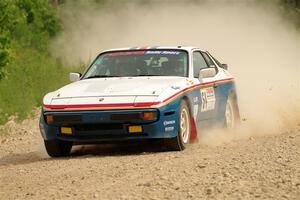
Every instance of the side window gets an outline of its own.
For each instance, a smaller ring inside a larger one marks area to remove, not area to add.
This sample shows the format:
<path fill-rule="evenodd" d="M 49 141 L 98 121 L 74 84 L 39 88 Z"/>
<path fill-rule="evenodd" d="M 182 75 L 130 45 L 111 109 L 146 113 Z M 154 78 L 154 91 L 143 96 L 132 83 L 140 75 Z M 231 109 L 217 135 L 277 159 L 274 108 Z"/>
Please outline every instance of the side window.
<path fill-rule="evenodd" d="M 193 52 L 193 65 L 194 77 L 197 78 L 199 77 L 199 73 L 200 69 L 205 68 L 209 67 L 208 66 L 205 61 L 203 57 L 200 52 Z"/>
<path fill-rule="evenodd" d="M 207 54 L 208 53 L 203 52 L 202 54 L 204 57 L 206 61 L 210 68 L 211 67 L 216 67 L 214 63 L 211 59 Z"/>

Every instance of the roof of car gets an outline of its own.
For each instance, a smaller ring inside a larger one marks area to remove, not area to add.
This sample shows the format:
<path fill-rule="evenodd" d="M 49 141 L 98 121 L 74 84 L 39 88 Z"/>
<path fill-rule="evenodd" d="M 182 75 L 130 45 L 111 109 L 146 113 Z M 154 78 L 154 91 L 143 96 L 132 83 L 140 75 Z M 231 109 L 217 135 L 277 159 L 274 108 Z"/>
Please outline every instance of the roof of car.
<path fill-rule="evenodd" d="M 193 49 L 199 49 L 198 47 L 190 46 L 182 46 L 178 45 L 180 46 L 152 46 L 136 47 L 119 48 L 113 49 L 105 50 L 105 52 L 108 51 L 122 51 L 135 50 L 139 50 L 156 49 L 176 49 L 181 50 L 179 49 L 190 51 Z"/>

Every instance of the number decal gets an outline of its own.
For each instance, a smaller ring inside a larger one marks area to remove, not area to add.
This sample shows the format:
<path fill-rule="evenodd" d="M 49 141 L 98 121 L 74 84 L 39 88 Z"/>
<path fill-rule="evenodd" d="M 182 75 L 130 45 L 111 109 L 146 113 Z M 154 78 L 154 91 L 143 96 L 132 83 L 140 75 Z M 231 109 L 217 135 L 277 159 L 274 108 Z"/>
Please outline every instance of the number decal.
<path fill-rule="evenodd" d="M 201 107 L 201 112 L 209 111 L 210 110 L 214 110 L 215 108 L 215 100 L 216 102 L 214 89 L 213 87 L 209 87 L 207 88 L 206 88 L 200 90 L 201 96 L 201 104 L 202 102 Z"/>

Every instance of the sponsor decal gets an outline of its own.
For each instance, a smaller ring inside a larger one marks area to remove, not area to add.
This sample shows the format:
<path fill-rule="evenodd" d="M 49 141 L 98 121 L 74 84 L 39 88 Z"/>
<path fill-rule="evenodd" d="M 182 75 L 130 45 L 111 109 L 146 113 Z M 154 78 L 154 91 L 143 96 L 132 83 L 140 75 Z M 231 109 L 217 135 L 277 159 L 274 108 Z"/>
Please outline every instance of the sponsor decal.
<path fill-rule="evenodd" d="M 198 97 L 194 97 L 193 99 L 193 103 L 197 104 L 198 102 Z"/>
<path fill-rule="evenodd" d="M 175 124 L 175 120 L 170 120 L 172 121 L 165 121 L 163 122 L 164 126 L 171 125 L 171 124 Z"/>
<path fill-rule="evenodd" d="M 178 55 L 182 52 L 176 51 L 146 51 L 145 55 L 146 54 L 153 54 L 168 55 Z"/>
<path fill-rule="evenodd" d="M 174 131 L 175 128 L 173 126 L 171 127 L 165 127 L 165 131 L 168 132 L 170 131 Z"/>
<path fill-rule="evenodd" d="M 187 85 L 193 85 L 194 84 L 193 80 L 191 80 L 187 79 Z"/>
<path fill-rule="evenodd" d="M 171 86 L 172 89 L 177 90 L 181 88 L 178 86 Z"/>
<path fill-rule="evenodd" d="M 216 102 L 214 88 L 212 87 L 207 87 L 209 88 L 205 88 L 200 90 L 201 96 L 201 112 L 209 111 L 210 110 L 214 110 L 215 108 L 215 100 Z"/>
<path fill-rule="evenodd" d="M 199 98 L 197 97 L 193 97 L 193 104 L 194 102 L 193 111 L 193 115 L 196 120 L 197 116 L 199 108 L 198 101 L 199 103 Z"/>
<path fill-rule="evenodd" d="M 161 51 L 157 50 L 153 51 L 154 50 L 144 51 L 139 50 L 141 51 L 128 51 L 118 52 L 114 52 L 103 54 L 103 57 L 111 57 L 118 56 L 135 55 L 142 55 L 146 54 L 163 55 L 178 55 L 182 52 L 178 51 Z"/>
<path fill-rule="evenodd" d="M 195 120 L 197 117 L 199 107 L 198 104 L 196 105 L 194 105 L 194 110 L 193 111 L 195 112 L 193 112 Z"/>

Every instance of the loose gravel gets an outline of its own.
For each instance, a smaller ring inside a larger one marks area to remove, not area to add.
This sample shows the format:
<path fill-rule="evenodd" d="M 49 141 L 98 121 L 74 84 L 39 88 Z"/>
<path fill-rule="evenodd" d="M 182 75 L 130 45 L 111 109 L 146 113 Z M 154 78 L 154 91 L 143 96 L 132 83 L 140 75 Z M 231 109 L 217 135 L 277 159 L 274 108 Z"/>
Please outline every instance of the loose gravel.
<path fill-rule="evenodd" d="M 257 136 L 242 137 L 238 139 L 226 140 L 220 143 L 204 142 L 205 138 L 200 138 L 198 142 L 191 144 L 184 152 L 165 152 L 160 150 L 160 143 L 152 143 L 128 145 L 100 145 L 80 146 L 73 148 L 71 156 L 66 158 L 49 158 L 45 152 L 37 124 L 37 119 L 31 119 L 18 124 L 11 121 L 0 130 L 9 134 L 0 134 L 0 199 L 108 199 L 115 200 L 168 199 L 172 200 L 193 199 L 300 199 L 300 128 L 297 127 L 279 135 Z"/>

